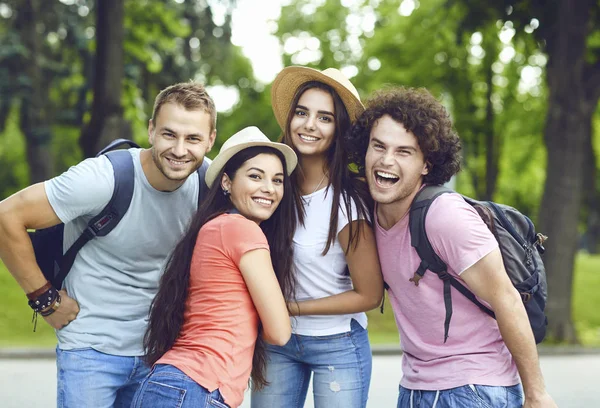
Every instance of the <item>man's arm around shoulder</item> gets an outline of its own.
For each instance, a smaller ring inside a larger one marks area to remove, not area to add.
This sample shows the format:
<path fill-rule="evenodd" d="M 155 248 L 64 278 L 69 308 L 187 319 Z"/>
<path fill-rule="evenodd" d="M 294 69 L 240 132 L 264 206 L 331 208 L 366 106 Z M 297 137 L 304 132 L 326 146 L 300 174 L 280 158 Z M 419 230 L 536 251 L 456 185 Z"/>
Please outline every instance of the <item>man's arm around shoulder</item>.
<path fill-rule="evenodd" d="M 557 406 L 546 391 L 540 367 L 534 338 L 525 309 L 519 294 L 512 284 L 504 268 L 501 254 L 499 249 L 495 249 L 462 273 L 461 277 L 473 293 L 491 305 L 495 313 L 500 332 L 507 347 L 515 360 L 523 385 L 525 396 L 525 407 L 532 408 L 536 407 L 551 408 Z"/>
<path fill-rule="evenodd" d="M 0 202 L 0 257 L 13 277 L 26 293 L 31 293 L 43 287 L 47 282 L 36 262 L 32 244 L 26 229 L 38 229 L 50 227 L 61 222 L 49 202 L 43 183 L 38 183 L 20 191 Z M 75 318 L 79 310 L 79 306 L 72 298 L 68 297 L 65 291 L 60 291 L 62 300 L 59 308 L 52 314 L 43 318 L 53 327 L 58 329 L 63 327 Z"/>

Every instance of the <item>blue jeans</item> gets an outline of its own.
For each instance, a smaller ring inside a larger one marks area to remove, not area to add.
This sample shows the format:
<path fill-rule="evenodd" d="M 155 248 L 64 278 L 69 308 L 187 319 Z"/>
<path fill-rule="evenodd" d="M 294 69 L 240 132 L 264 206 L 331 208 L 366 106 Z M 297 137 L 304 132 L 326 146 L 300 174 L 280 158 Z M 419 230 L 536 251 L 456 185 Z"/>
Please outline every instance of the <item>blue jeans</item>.
<path fill-rule="evenodd" d="M 159 364 L 153 367 L 151 372 L 142 383 L 135 395 L 131 408 L 148 408 L 152 407 L 163 408 L 191 408 L 196 407 L 203 408 L 207 407 L 224 408 L 230 408 L 225 403 L 218 389 L 212 392 L 209 391 L 197 383 L 184 373 L 172 365 Z"/>
<path fill-rule="evenodd" d="M 510 387 L 475 385 L 469 385 L 445 390 L 435 391 L 429 391 L 411 390 L 400 386 L 397 408 L 468 408 L 472 407 L 483 408 L 509 408 L 522 407 L 524 402 L 522 384 L 518 384 Z"/>
<path fill-rule="evenodd" d="M 372 357 L 367 332 L 358 322 L 352 319 L 350 332 L 326 336 L 313 336 L 293 335 L 284 347 L 268 346 L 267 382 L 271 383 L 259 392 L 252 392 L 251 401 L 251 408 L 274 408 L 278 407 L 295 408 L 303 408 L 312 372 L 314 375 L 313 382 L 314 402 L 315 408 L 364 408 L 366 405 L 372 370 Z"/>
<path fill-rule="evenodd" d="M 140 357 L 116 356 L 99 352 L 91 348 L 68 350 L 62 350 L 57 347 L 57 408 L 68 408 L 91 407 L 96 408 L 129 407 L 133 397 L 140 383 L 146 376 L 150 370 Z"/>

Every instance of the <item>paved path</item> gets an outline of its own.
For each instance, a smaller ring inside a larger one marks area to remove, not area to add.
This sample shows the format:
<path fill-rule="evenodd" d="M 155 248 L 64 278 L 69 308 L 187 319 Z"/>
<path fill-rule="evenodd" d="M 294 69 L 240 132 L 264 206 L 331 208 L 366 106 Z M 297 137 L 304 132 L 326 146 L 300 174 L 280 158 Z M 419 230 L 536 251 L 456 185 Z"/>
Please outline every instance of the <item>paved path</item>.
<path fill-rule="evenodd" d="M 600 354 L 587 355 L 541 356 L 541 363 L 548 388 L 560 408 L 593 408 L 600 407 Z M 56 370 L 54 361 L 46 359 L 23 360 L 11 359 L 0 359 L 0 407 L 5 408 L 47 408 L 55 406 L 55 382 Z M 397 395 L 397 385 L 401 375 L 399 368 L 401 356 L 397 355 L 374 356 L 374 367 L 368 407 L 373 408 L 395 407 Z M 313 407 L 310 391 L 306 407 Z M 249 408 L 249 398 L 246 398 L 242 408 Z"/>

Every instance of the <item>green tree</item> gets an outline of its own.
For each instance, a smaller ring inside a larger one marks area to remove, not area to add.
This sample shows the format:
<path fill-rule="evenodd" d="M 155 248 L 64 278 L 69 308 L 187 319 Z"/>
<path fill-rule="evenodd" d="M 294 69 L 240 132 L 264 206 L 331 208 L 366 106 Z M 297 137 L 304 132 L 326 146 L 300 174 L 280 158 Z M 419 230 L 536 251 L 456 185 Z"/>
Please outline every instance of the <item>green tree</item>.
<path fill-rule="evenodd" d="M 56 33 L 63 24 L 58 16 L 64 17 L 67 22 L 72 16 L 73 10 L 58 1 L 20 0 L 12 0 L 2 3 L 2 12 L 0 16 L 0 60 L 2 68 L 0 72 L 0 126 L 2 130 L 14 105 L 19 107 L 19 127 L 26 140 L 26 155 L 29 171 L 29 183 L 45 179 L 53 173 L 53 163 L 50 146 L 52 139 L 52 121 L 59 111 L 52 101 L 52 84 L 64 76 L 66 70 L 61 65 L 61 60 L 67 57 L 62 49 L 55 47 L 57 36 L 52 36 L 48 33 Z"/>
<path fill-rule="evenodd" d="M 465 192 L 484 199 L 508 196 L 509 200 L 527 203 L 526 210 L 531 213 L 536 211 L 541 188 L 535 189 L 516 189 L 502 182 L 500 168 L 505 156 L 514 154 L 512 146 L 507 144 L 514 132 L 530 141 L 529 145 L 540 144 L 539 129 L 533 129 L 536 123 L 524 119 L 532 113 L 525 110 L 525 106 L 543 110 L 544 106 L 532 102 L 544 89 L 536 85 L 534 94 L 519 90 L 520 73 L 535 50 L 533 38 L 524 38 L 514 42 L 506 33 L 511 27 L 492 25 L 476 32 L 465 30 L 460 23 L 467 11 L 458 7 L 450 7 L 442 0 L 425 2 L 411 12 L 407 12 L 394 0 L 382 0 L 373 5 L 369 2 L 348 9 L 335 1 L 320 2 L 318 6 L 308 5 L 304 2 L 296 1 L 283 8 L 277 32 L 287 52 L 283 55 L 286 64 L 307 64 L 319 68 L 330 66 L 342 67 L 355 76 L 351 79 L 364 97 L 370 92 L 390 84 L 428 87 L 436 96 L 441 96 L 452 113 L 455 124 L 463 141 L 465 170 L 459 180 L 459 187 Z M 506 48 L 515 49 L 515 58 L 502 62 L 499 54 Z M 524 133 L 515 127 L 514 123 L 520 121 L 533 131 Z M 530 163 L 522 160 L 520 171 L 529 170 Z M 498 182 L 511 190 L 497 191 Z M 340 22 L 333 29 L 330 21 Z"/>
<path fill-rule="evenodd" d="M 599 215 L 593 210 L 598 194 L 591 120 L 600 96 L 600 33 L 598 29 L 599 3 L 589 0 L 543 2 L 539 0 L 488 2 L 478 0 L 398 1 L 390 0 L 368 1 L 348 9 L 330 0 L 317 3 L 293 1 L 287 8 L 289 14 L 281 19 L 278 33 L 287 50 L 286 63 L 308 63 L 315 67 L 341 66 L 356 74 L 353 81 L 364 95 L 389 83 L 411 86 L 424 86 L 443 99 L 449 108 L 463 143 L 465 169 L 458 181 L 461 191 L 483 198 L 495 198 L 517 206 L 526 213 L 537 213 L 539 230 L 549 235 L 546 257 L 549 285 L 548 313 L 550 337 L 562 341 L 577 342 L 571 319 L 571 286 L 574 257 L 579 240 L 578 225 L 582 215 L 583 185 L 593 192 L 588 200 L 590 226 Z M 339 22 L 334 30 L 319 22 L 323 20 Z M 317 38 L 318 52 L 307 54 L 314 42 L 310 38 Z"/>
<path fill-rule="evenodd" d="M 571 306 L 574 259 L 579 240 L 578 225 L 582 208 L 585 169 L 595 169 L 592 145 L 592 119 L 600 97 L 600 49 L 598 25 L 600 13 L 600 5 L 594 0 L 557 0 L 551 3 L 536 0 L 514 1 L 507 0 L 503 2 L 490 3 L 463 1 L 469 11 L 463 23 L 471 27 L 477 27 L 498 20 L 513 22 L 518 34 L 525 34 L 532 24 L 539 25 L 533 32 L 541 49 L 547 54 L 546 80 L 548 89 L 548 107 L 545 122 L 544 134 L 547 151 L 547 171 L 539 218 L 541 228 L 551 237 L 547 244 L 546 256 L 549 290 L 548 312 L 550 336 L 556 340 L 576 343 L 577 338 L 571 319 Z"/>
<path fill-rule="evenodd" d="M 221 0 L 213 3 L 225 7 L 225 16 L 216 24 L 212 9 L 204 0 L 191 0 L 182 2 L 151 0 L 113 0 L 100 2 L 91 0 L 7 0 L 0 3 L 0 132 L 14 132 L 14 126 L 5 127 L 6 123 L 18 123 L 26 140 L 25 149 L 29 163 L 24 169 L 38 175 L 30 181 L 46 179 L 74 164 L 84 156 L 93 155 L 106 140 L 131 135 L 139 143 L 147 143 L 146 128 L 154 97 L 163 88 L 173 83 L 193 79 L 212 85 L 230 86 L 250 94 L 260 88 L 254 79 L 251 65 L 239 48 L 231 44 L 231 13 L 236 1 Z M 0 181 L 3 191 L 11 192 L 30 183 L 8 172 Z M 10 134 L 1 143 L 6 147 L 16 135 Z M 235 128 L 236 115 L 226 123 Z M 0 156 L 4 155 L 4 148 L 0 146 Z"/>
<path fill-rule="evenodd" d="M 123 138 L 131 139 L 131 126 L 123 117 L 122 98 L 122 85 L 124 77 L 124 52 L 123 48 L 124 38 L 124 0 L 101 0 L 96 3 L 96 28 L 95 32 L 96 40 L 96 48 L 93 90 L 93 103 L 90 121 L 84 127 L 79 142 L 85 157 L 91 157 L 117 135 Z"/>

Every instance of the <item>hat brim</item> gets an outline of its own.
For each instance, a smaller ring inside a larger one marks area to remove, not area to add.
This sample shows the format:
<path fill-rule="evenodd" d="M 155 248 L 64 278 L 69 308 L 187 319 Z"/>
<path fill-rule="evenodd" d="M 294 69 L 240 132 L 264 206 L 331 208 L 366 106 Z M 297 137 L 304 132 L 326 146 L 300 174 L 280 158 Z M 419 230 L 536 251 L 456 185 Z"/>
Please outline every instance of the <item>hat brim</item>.
<path fill-rule="evenodd" d="M 280 128 L 285 131 L 286 122 L 291 106 L 292 101 L 297 90 L 301 85 L 307 82 L 314 81 L 321 82 L 330 86 L 337 92 L 345 106 L 350 118 L 353 123 L 364 110 L 364 107 L 360 100 L 345 86 L 333 78 L 313 68 L 297 66 L 291 66 L 283 69 L 277 76 L 273 82 L 271 90 L 271 99 L 273 111 Z"/>
<path fill-rule="evenodd" d="M 297 157 L 294 151 L 290 147 L 285 144 L 275 142 L 257 141 L 252 141 L 238 144 L 230 148 L 223 152 L 220 152 L 210 164 L 205 175 L 205 181 L 208 187 L 211 188 L 217 177 L 228 161 L 237 153 L 249 147 L 260 146 L 270 147 L 279 151 L 283 154 L 286 162 L 286 172 L 288 176 L 293 172 L 297 164 Z"/>

